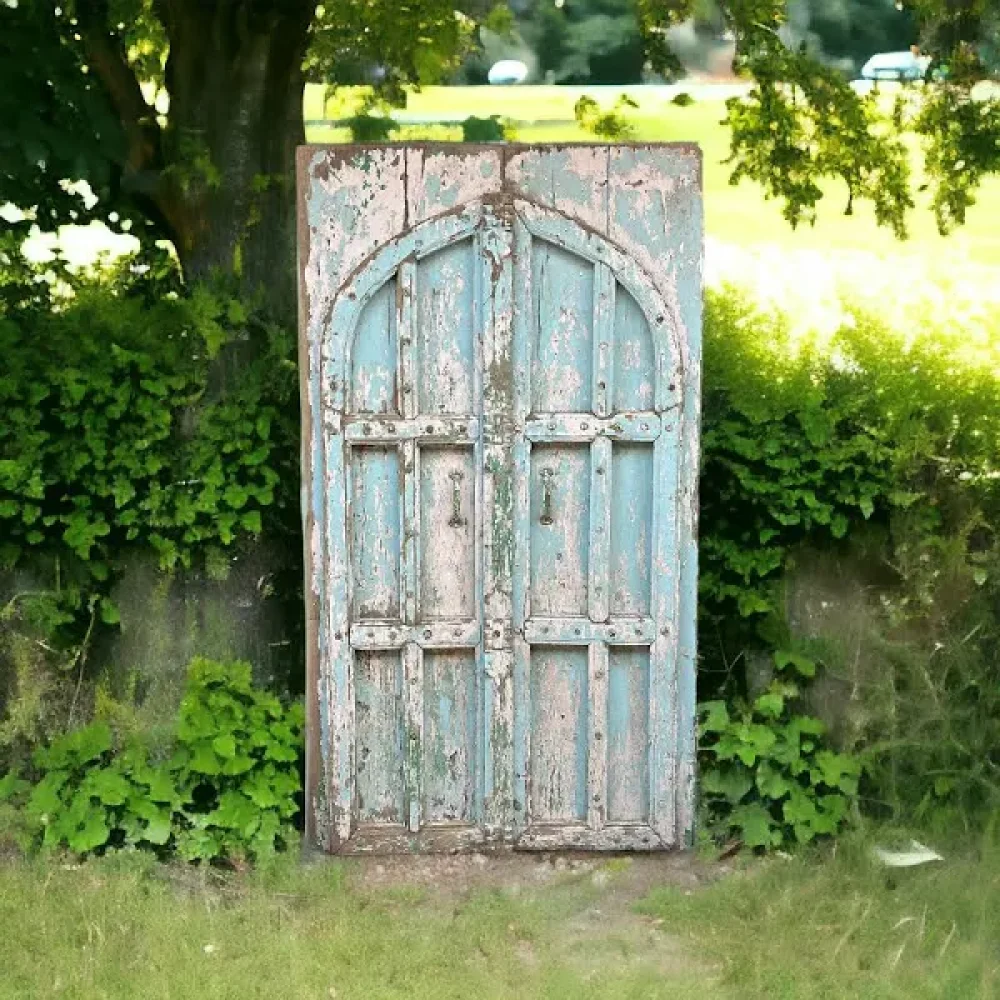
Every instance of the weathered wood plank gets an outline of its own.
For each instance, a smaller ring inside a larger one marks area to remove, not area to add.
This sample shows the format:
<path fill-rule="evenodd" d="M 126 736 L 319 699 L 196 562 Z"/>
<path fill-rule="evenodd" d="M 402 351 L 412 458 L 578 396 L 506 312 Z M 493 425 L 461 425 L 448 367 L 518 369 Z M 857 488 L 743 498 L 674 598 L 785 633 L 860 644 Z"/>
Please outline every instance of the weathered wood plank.
<path fill-rule="evenodd" d="M 533 244 L 533 328 L 535 336 L 533 347 L 534 365 L 531 373 L 532 409 L 537 412 L 589 412 L 592 408 L 594 267 L 556 246 L 536 240 Z"/>
<path fill-rule="evenodd" d="M 503 180 L 502 149 L 495 147 L 456 148 L 452 146 L 435 151 L 432 147 L 418 147 L 406 149 L 406 187 L 407 225 L 414 226 L 443 213 L 452 211 L 486 196 L 499 193 Z"/>
<path fill-rule="evenodd" d="M 654 452 L 652 444 L 635 444 L 615 443 L 611 460 L 611 494 L 609 521 L 609 552 L 606 577 L 610 588 L 610 612 L 616 616 L 645 616 L 650 614 L 652 594 Z"/>
<path fill-rule="evenodd" d="M 399 823 L 403 819 L 405 792 L 404 781 L 403 670 L 399 653 L 370 651 L 356 654 L 354 675 L 356 692 L 356 810 L 360 822 Z"/>
<path fill-rule="evenodd" d="M 590 512 L 590 452 L 588 446 L 575 444 L 536 445 L 532 450 L 530 478 L 530 600 L 532 615 L 568 615 L 586 617 L 588 613 L 588 552 Z"/>
<path fill-rule="evenodd" d="M 420 514 L 418 621 L 423 622 L 472 619 L 477 616 L 475 529 L 475 471 L 472 448 L 421 448 L 417 504 Z"/>
<path fill-rule="evenodd" d="M 419 347 L 416 374 L 418 412 L 425 415 L 452 414 L 470 414 L 474 413 L 473 390 L 475 365 L 474 296 L 474 273 L 476 262 L 472 238 L 439 250 L 420 261 L 417 274 L 415 310 L 416 335 Z"/>
<path fill-rule="evenodd" d="M 648 647 L 617 647 L 610 650 L 608 671 L 607 722 L 608 733 L 607 780 L 607 817 L 609 822 L 627 822 L 644 823 L 649 821 L 649 686 L 650 652 Z"/>
<path fill-rule="evenodd" d="M 606 145 L 569 145 L 515 150 L 508 155 L 505 179 L 508 187 L 516 196 L 558 212 L 602 234 L 607 234 L 609 204 L 608 179 L 610 148 Z"/>
<path fill-rule="evenodd" d="M 351 500 L 351 578 L 353 582 L 352 613 L 356 619 L 399 619 L 401 615 L 401 588 L 400 565 L 402 516 L 401 497 L 402 471 L 397 450 L 393 448 L 365 447 L 352 449 L 351 470 L 352 489 Z"/>
<path fill-rule="evenodd" d="M 586 647 L 554 647 L 536 646 L 531 649 L 530 675 L 531 693 L 530 820 L 532 824 L 587 819 L 589 694 L 588 689 L 588 652 Z"/>

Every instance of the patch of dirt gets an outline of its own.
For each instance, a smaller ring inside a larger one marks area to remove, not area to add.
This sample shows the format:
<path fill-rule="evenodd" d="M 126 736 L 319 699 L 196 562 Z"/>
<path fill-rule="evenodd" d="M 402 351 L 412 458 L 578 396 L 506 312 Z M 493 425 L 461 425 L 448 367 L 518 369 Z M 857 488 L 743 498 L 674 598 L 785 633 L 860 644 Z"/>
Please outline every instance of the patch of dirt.
<path fill-rule="evenodd" d="M 515 895 L 589 878 L 594 886 L 607 889 L 606 896 L 633 903 L 655 886 L 670 885 L 692 890 L 729 873 L 729 866 L 700 861 L 689 852 L 618 855 L 586 853 L 535 853 L 509 852 L 444 855 L 406 855 L 342 858 L 352 888 L 360 892 L 407 887 L 431 889 L 442 898 L 464 895 L 474 890 L 499 889 Z"/>
<path fill-rule="evenodd" d="M 514 897 L 552 902 L 561 916 L 540 942 L 518 941 L 514 950 L 527 967 L 537 964 L 539 947 L 588 979 L 612 967 L 621 970 L 649 968 L 664 976 L 708 980 L 719 973 L 694 954 L 684 938 L 663 930 L 661 921 L 635 912 L 635 904 L 656 887 L 670 885 L 691 893 L 733 871 L 728 864 L 702 861 L 689 853 L 610 855 L 587 853 L 532 854 L 514 852 L 491 854 L 385 856 L 342 859 L 350 886 L 359 894 L 377 894 L 385 890 L 418 889 L 421 900 L 430 905 L 461 906 L 461 899 L 477 891 L 498 891 Z"/>

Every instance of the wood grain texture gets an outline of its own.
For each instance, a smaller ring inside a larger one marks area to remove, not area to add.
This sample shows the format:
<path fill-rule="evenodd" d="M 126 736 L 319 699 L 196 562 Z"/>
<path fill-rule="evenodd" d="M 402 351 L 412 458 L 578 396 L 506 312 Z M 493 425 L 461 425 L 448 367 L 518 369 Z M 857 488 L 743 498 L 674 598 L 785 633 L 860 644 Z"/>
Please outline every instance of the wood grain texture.
<path fill-rule="evenodd" d="M 693 826 L 697 439 L 700 392 L 701 161 L 692 147 L 485 147 L 429 145 L 303 148 L 299 155 L 303 506 L 307 562 L 308 836 L 327 850 L 350 852 L 455 849 L 487 845 L 647 850 L 689 843 Z"/>

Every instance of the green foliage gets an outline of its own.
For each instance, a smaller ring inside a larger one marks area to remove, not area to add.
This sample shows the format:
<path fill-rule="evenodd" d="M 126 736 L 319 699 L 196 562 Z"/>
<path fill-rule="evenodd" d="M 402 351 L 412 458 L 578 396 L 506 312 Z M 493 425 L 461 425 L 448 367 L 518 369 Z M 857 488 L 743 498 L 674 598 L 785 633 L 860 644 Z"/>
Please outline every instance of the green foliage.
<path fill-rule="evenodd" d="M 222 664 L 198 658 L 190 666 L 187 693 L 182 701 L 177 736 L 177 748 L 168 765 L 184 802 L 176 844 L 179 855 L 188 860 L 237 857 L 245 852 L 258 859 L 291 842 L 294 836 L 292 821 L 299 808 L 296 797 L 301 787 L 299 768 L 304 720 L 299 703 L 287 708 L 273 695 L 254 688 L 249 663 Z"/>
<path fill-rule="evenodd" d="M 953 529 L 948 513 L 960 502 L 980 510 L 987 521 L 995 499 L 992 473 L 998 462 L 1000 384 L 996 383 L 990 351 L 978 356 L 951 331 L 946 333 L 927 316 L 922 329 L 894 330 L 862 308 L 850 307 L 839 326 L 822 343 L 817 335 L 793 330 L 789 317 L 776 310 L 763 310 L 732 290 L 707 297 L 702 481 L 701 593 L 710 613 L 724 616 L 735 610 L 745 617 L 776 611 L 775 598 L 768 581 L 779 575 L 792 548 L 806 540 L 833 543 L 868 522 L 919 520 L 926 545 Z"/>
<path fill-rule="evenodd" d="M 152 554 L 164 571 L 187 567 L 222 575 L 238 545 L 268 529 L 276 539 L 291 529 L 290 551 L 297 550 L 297 501 L 286 484 L 297 482 L 297 375 L 289 336 L 261 320 L 254 310 L 222 292 L 198 288 L 185 295 L 132 282 L 81 281 L 67 304 L 27 301 L 0 314 L 0 351 L 5 359 L 0 390 L 0 569 L 27 573 L 36 583 L 5 597 L 0 609 L 0 661 L 9 677 L 0 729 L 0 754 L 53 730 L 48 720 L 59 702 L 70 724 L 86 665 L 89 640 L 119 623 L 119 612 L 109 596 L 122 568 L 137 555 Z"/>
<path fill-rule="evenodd" d="M 398 130 L 399 126 L 394 119 L 388 116 L 374 115 L 364 112 L 347 119 L 346 125 L 350 130 L 352 142 L 363 143 L 384 142 L 390 139 L 393 132 Z"/>
<path fill-rule="evenodd" d="M 486 118 L 471 116 L 462 121 L 462 142 L 498 142 L 509 141 L 513 137 L 511 129 L 499 115 L 493 115 Z"/>
<path fill-rule="evenodd" d="M 866 760 L 865 801 L 875 810 L 925 819 L 937 810 L 967 823 L 1000 804 L 1000 742 L 997 662 L 1000 631 L 1000 546 L 995 526 L 1000 520 L 1000 389 L 995 318 L 954 306 L 943 320 L 932 309 L 914 310 L 894 328 L 856 303 L 845 303 L 823 331 L 803 328 L 779 310 L 759 308 L 731 290 L 708 295 L 706 321 L 700 540 L 701 697 L 730 699 L 739 726 L 766 726 L 776 691 L 746 703 L 746 681 L 738 667 L 757 648 L 776 650 L 775 668 L 781 676 L 832 678 L 846 685 L 843 701 L 853 717 L 841 737 Z M 824 650 L 790 648 L 781 577 L 801 547 L 860 558 L 871 576 L 854 635 L 831 635 Z M 747 782 L 743 759 L 735 756 L 725 780 Z M 748 760 L 761 729 L 744 729 Z M 746 819 L 763 829 L 756 801 Z"/>
<path fill-rule="evenodd" d="M 158 760 L 135 734 L 124 746 L 117 746 L 110 725 L 99 721 L 70 732 L 35 751 L 32 765 L 39 778 L 32 786 L 12 774 L 0 783 L 0 800 L 24 798 L 23 811 L 28 829 L 42 849 L 64 848 L 81 855 L 125 846 L 152 850 L 161 855 L 173 853 L 188 861 L 259 859 L 290 843 L 294 836 L 292 821 L 296 815 L 303 719 L 300 705 L 285 708 L 276 697 L 253 687 L 248 663 L 220 663 L 199 659 L 192 662 L 172 752 Z"/>
<path fill-rule="evenodd" d="M 717 837 L 737 836 L 747 847 L 765 849 L 791 843 L 807 843 L 818 836 L 834 836 L 848 818 L 857 797 L 861 766 L 857 758 L 832 751 L 823 740 L 826 728 L 822 721 L 796 711 L 802 680 L 814 676 L 816 665 L 806 657 L 781 651 L 774 658 L 782 677 L 749 702 L 710 701 L 700 705 L 700 788 L 707 829 Z"/>
<path fill-rule="evenodd" d="M 634 135 L 634 126 L 629 123 L 625 116 L 629 111 L 637 109 L 639 104 L 626 95 L 621 95 L 611 110 L 602 109 L 596 100 L 586 95 L 579 98 L 574 107 L 574 115 L 581 128 L 602 139 L 613 141 L 626 140 Z"/>
<path fill-rule="evenodd" d="M 627 84 L 640 82 L 644 62 L 641 35 L 632 0 L 568 0 L 564 4 L 543 3 L 533 4 L 524 22 L 524 34 L 535 50 L 542 73 L 551 76 L 554 82 L 569 84 Z"/>

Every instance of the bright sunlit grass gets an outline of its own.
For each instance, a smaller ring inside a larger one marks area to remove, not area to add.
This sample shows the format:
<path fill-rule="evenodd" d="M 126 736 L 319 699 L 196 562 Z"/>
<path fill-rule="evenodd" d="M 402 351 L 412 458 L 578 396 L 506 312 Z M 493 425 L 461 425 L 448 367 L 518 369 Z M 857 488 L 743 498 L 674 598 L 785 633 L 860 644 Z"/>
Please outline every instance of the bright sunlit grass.
<path fill-rule="evenodd" d="M 774 858 L 692 895 L 668 888 L 655 891 L 641 909 L 663 921 L 664 930 L 685 935 L 692 944 L 723 965 L 721 987 L 746 1000 L 993 1000 L 1000 995 L 1000 847 L 993 833 L 977 844 L 958 846 L 935 845 L 946 854 L 944 862 L 908 869 L 886 869 L 871 857 L 872 838 L 847 838 L 814 854 L 792 859 Z"/>

